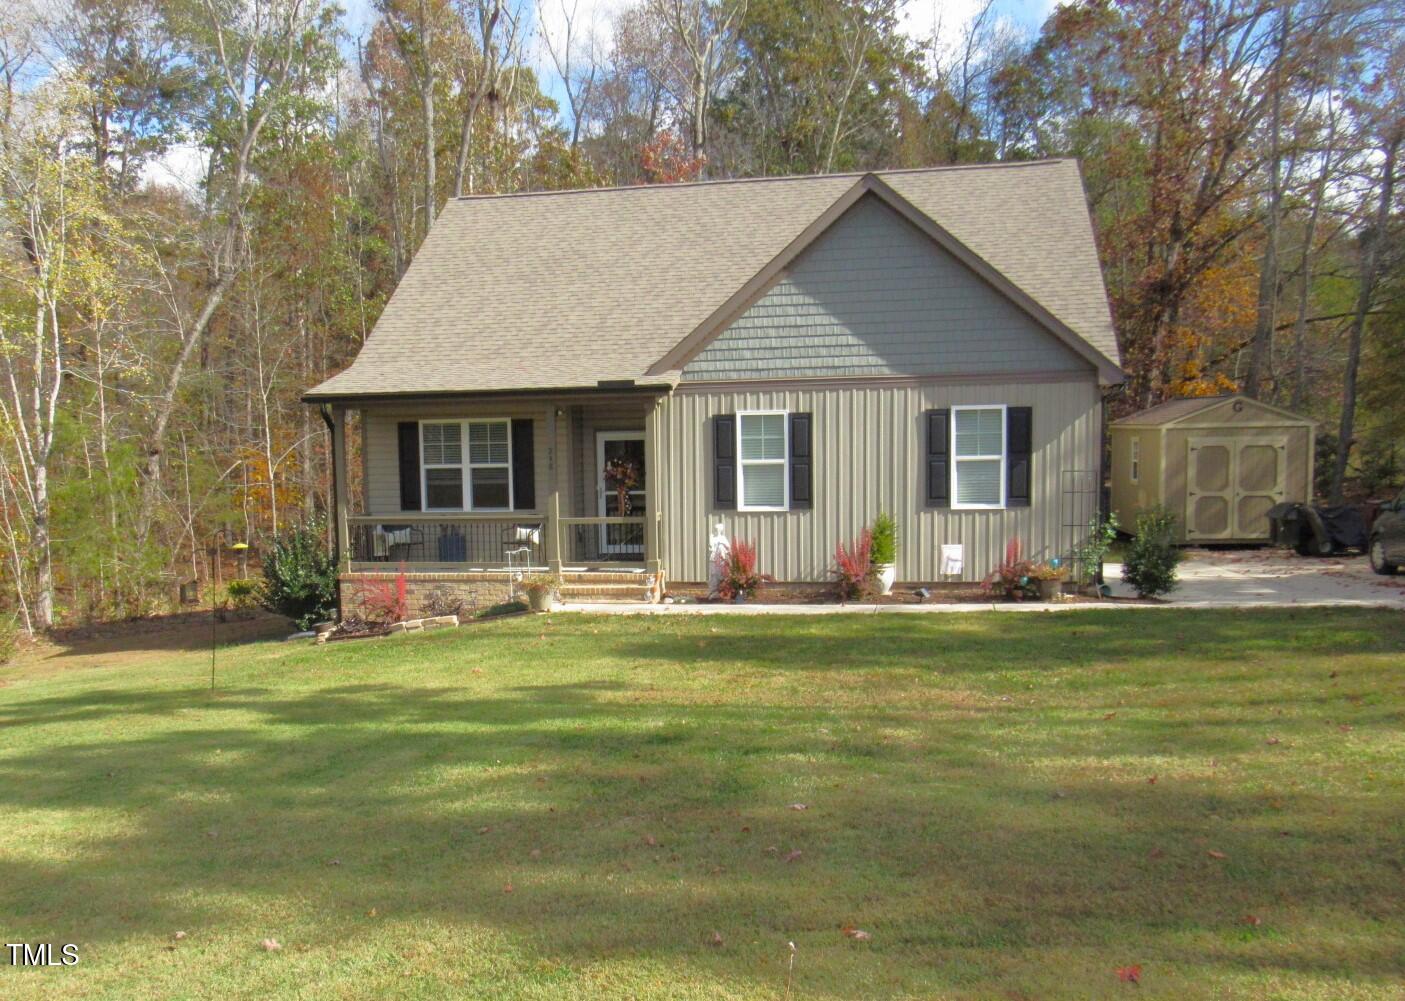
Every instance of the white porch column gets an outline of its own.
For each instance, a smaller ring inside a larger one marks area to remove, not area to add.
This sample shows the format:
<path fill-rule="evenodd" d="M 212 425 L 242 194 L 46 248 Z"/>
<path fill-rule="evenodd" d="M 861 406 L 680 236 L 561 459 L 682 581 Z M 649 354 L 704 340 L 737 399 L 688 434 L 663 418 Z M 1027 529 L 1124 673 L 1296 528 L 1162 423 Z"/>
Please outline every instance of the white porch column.
<path fill-rule="evenodd" d="M 660 528 L 664 484 L 666 479 L 661 463 L 663 450 L 661 446 L 661 399 L 656 399 L 646 414 L 645 420 L 644 435 L 647 510 L 644 528 L 645 557 L 646 567 L 650 573 L 658 573 L 662 566 Z"/>

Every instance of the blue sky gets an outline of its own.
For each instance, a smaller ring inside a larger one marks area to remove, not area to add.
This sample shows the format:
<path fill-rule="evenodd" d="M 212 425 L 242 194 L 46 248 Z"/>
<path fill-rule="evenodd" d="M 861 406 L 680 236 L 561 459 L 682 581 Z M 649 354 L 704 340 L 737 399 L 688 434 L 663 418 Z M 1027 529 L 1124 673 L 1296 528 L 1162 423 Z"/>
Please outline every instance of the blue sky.
<path fill-rule="evenodd" d="M 930 39 L 934 26 L 941 22 L 944 37 L 959 38 L 960 30 L 979 10 L 983 0 L 908 0 L 903 5 L 904 28 L 916 40 Z M 546 92 L 561 103 L 564 96 L 561 84 L 541 43 L 540 32 L 543 28 L 558 39 L 563 29 L 562 0 L 518 0 L 526 10 L 528 17 L 536 23 L 539 1 L 543 15 L 529 46 L 529 59 L 537 68 Z M 1057 0 L 996 0 L 995 11 L 998 16 L 1034 35 L 1054 7 Z M 568 10 L 574 7 L 578 24 L 587 23 L 594 25 L 602 39 L 608 39 L 610 18 L 614 12 L 633 5 L 640 0 L 563 0 Z M 346 26 L 353 37 L 366 35 L 374 18 L 370 0 L 341 0 L 347 11 Z"/>

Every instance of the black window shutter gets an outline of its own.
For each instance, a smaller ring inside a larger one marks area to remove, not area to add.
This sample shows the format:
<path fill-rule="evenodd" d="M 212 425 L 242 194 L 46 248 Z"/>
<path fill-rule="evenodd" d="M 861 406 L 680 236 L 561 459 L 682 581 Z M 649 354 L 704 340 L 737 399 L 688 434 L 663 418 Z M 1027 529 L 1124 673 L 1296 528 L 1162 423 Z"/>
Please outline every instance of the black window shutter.
<path fill-rule="evenodd" d="M 397 424 L 400 491 L 400 506 L 402 511 L 418 511 L 422 510 L 421 499 L 420 453 L 419 423 L 415 421 L 402 421 Z"/>
<path fill-rule="evenodd" d="M 714 508 L 720 510 L 734 510 L 736 506 L 736 417 L 732 415 L 716 415 L 712 418 L 713 430 Z"/>
<path fill-rule="evenodd" d="M 950 507 L 950 439 L 949 430 L 950 408 L 927 410 L 926 415 L 927 434 L 925 466 L 925 503 L 927 507 Z"/>
<path fill-rule="evenodd" d="M 534 439 L 534 423 L 532 419 L 513 419 L 511 423 L 512 475 L 514 510 L 529 510 L 536 508 L 535 491 Z"/>
<path fill-rule="evenodd" d="M 793 413 L 789 415 L 790 427 L 790 448 L 789 465 L 790 487 L 790 508 L 794 510 L 807 510 L 812 508 L 813 453 L 812 448 L 812 418 L 810 413 Z"/>
<path fill-rule="evenodd" d="M 1006 416 L 1007 490 L 1006 506 L 1011 507 L 1029 507 L 1031 502 L 1032 407 L 1008 407 Z"/>

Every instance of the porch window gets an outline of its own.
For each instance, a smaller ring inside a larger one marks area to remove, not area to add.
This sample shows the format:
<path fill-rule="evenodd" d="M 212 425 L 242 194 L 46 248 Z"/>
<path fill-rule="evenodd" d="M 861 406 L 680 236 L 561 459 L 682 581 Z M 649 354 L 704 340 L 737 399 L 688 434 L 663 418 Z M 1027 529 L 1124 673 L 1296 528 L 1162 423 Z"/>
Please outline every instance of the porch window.
<path fill-rule="evenodd" d="M 1004 406 L 952 407 L 953 509 L 997 509 L 1005 506 L 1006 437 L 1006 414 Z"/>
<path fill-rule="evenodd" d="M 424 485 L 425 511 L 459 510 L 490 511 L 510 510 L 512 502 L 510 424 L 507 420 L 487 421 L 451 421 L 421 422 L 421 450 Z M 468 444 L 466 462 L 463 445 L 466 437 Z"/>
<path fill-rule="evenodd" d="M 787 458 L 788 450 L 786 413 L 782 411 L 744 413 L 737 414 L 740 489 L 738 509 L 744 511 L 787 511 Z"/>

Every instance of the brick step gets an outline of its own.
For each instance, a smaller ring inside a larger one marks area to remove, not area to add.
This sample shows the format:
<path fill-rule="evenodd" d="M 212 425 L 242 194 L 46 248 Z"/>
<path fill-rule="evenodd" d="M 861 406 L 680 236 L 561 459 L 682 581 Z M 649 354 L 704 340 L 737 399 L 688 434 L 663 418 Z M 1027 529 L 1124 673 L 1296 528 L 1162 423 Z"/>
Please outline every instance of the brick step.
<path fill-rule="evenodd" d="M 640 584 L 574 584 L 567 582 L 560 587 L 560 596 L 562 601 L 611 601 L 646 602 L 651 599 L 651 589 Z"/>
<path fill-rule="evenodd" d="M 623 584 L 644 587 L 649 575 L 617 572 L 580 572 L 574 573 L 567 571 L 561 574 L 563 584 L 572 585 L 593 586 L 599 584 Z"/>

